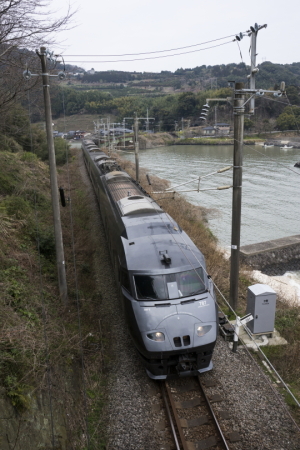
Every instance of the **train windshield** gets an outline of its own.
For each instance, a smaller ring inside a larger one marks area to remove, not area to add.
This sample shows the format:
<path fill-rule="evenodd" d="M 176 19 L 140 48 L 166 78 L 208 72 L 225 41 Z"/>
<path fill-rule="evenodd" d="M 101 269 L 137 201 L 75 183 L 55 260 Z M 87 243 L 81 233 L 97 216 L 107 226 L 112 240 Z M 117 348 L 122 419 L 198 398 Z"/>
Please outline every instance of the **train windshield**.
<path fill-rule="evenodd" d="M 201 268 L 191 270 L 172 274 L 160 275 L 134 275 L 135 287 L 136 285 L 137 298 L 141 300 L 149 299 L 150 300 L 159 300 L 172 299 L 190 296 L 204 292 L 206 289 L 204 281 L 203 269 Z"/>

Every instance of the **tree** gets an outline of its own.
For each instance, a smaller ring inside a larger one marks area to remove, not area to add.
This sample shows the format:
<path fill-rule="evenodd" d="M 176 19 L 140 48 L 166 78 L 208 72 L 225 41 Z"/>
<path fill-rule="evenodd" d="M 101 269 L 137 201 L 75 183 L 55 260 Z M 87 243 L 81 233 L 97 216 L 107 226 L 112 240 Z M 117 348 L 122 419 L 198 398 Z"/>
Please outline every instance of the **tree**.
<path fill-rule="evenodd" d="M 300 107 L 294 106 L 289 106 L 284 109 L 277 119 L 276 124 L 277 122 L 277 128 L 280 130 L 292 130 L 299 129 L 300 123 Z"/>
<path fill-rule="evenodd" d="M 66 28 L 73 15 L 69 8 L 64 16 L 60 18 L 56 18 L 54 13 L 48 9 L 49 3 L 39 0 L 1 0 L 0 7 L 0 68 L 1 72 L 0 85 L 0 109 L 2 113 L 9 107 L 10 103 L 14 101 L 21 92 L 32 87 L 38 80 L 33 79 L 25 85 L 25 81 L 22 75 L 26 63 L 30 62 L 31 70 L 37 68 L 38 62 L 35 54 L 31 51 L 42 45 L 47 46 L 54 43 L 54 33 Z"/>
<path fill-rule="evenodd" d="M 185 92 L 181 94 L 180 94 L 178 98 L 178 102 L 177 113 L 182 116 L 184 116 L 193 115 L 196 104 L 196 98 L 194 93 L 190 92 Z"/>

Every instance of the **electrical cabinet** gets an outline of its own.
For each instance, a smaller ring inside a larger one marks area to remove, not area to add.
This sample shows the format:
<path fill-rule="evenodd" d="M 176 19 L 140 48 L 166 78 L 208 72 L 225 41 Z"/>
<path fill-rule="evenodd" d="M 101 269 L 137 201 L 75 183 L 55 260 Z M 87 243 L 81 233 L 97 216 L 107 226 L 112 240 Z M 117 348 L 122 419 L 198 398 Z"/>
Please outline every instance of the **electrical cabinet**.
<path fill-rule="evenodd" d="M 256 284 L 248 287 L 247 296 L 247 313 L 251 313 L 253 317 L 253 321 L 249 321 L 247 325 L 249 329 L 253 334 L 260 333 L 268 333 L 273 332 L 274 328 L 276 307 L 276 301 L 277 295 L 275 291 L 269 286 L 264 284 Z"/>

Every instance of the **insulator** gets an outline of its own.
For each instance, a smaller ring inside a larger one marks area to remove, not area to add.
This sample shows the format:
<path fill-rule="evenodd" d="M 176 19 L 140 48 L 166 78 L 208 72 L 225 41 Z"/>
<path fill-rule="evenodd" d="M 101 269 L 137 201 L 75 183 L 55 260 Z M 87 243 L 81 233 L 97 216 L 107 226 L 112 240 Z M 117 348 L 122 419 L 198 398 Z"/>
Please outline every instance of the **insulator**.
<path fill-rule="evenodd" d="M 23 74 L 24 79 L 28 81 L 31 77 L 32 76 L 30 71 L 28 69 L 24 71 Z"/>
<path fill-rule="evenodd" d="M 66 77 L 66 76 L 65 72 L 61 71 L 58 73 L 58 79 L 61 80 L 65 79 Z"/>

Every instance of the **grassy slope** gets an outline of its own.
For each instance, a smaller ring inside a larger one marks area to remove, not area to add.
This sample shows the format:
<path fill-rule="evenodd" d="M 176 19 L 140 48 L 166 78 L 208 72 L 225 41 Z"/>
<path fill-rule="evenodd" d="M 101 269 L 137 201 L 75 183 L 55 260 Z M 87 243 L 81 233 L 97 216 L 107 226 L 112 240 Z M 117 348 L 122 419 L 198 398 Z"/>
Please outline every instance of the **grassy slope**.
<path fill-rule="evenodd" d="M 105 426 L 101 419 L 104 402 L 105 379 L 102 375 L 104 352 L 99 327 L 100 307 L 98 287 L 94 276 L 95 270 L 93 256 L 98 245 L 92 238 L 89 203 L 86 189 L 78 175 L 78 168 L 74 160 L 68 172 L 66 165 L 59 169 L 60 184 L 68 185 L 69 178 L 72 186 L 71 191 L 66 192 L 66 197 L 73 196 L 73 219 L 77 260 L 77 282 L 80 290 L 76 289 L 73 264 L 72 235 L 70 220 L 70 207 L 63 210 L 62 217 L 69 298 L 67 311 L 62 306 L 58 294 L 48 168 L 45 164 L 37 160 L 33 154 L 20 153 L 16 154 L 0 152 L 1 173 L 0 178 L 0 230 L 1 234 L 0 251 L 0 364 L 1 403 L 5 399 L 13 405 L 15 412 L 10 421 L 16 434 L 13 438 L 18 440 L 17 427 L 18 416 L 23 419 L 27 434 L 35 447 L 36 441 L 42 438 L 30 424 L 36 399 L 44 392 L 46 401 L 42 401 L 41 412 L 48 420 L 47 436 L 51 435 L 48 399 L 48 381 L 50 381 L 54 414 L 54 434 L 60 442 L 61 428 L 66 428 L 68 443 L 67 448 L 84 448 L 85 442 L 84 433 L 78 431 L 86 429 L 85 418 L 88 417 L 91 438 L 90 449 L 101 449 L 105 438 Z M 82 350 L 85 363 L 85 382 L 86 394 L 83 393 L 82 376 Z M 78 321 L 78 311 L 80 316 L 80 329 Z M 37 239 L 41 248 L 38 252 Z M 3 420 L 1 426 L 6 427 Z M 27 449 L 23 440 L 23 448 Z M 6 429 L 1 429 L 5 435 Z"/>

